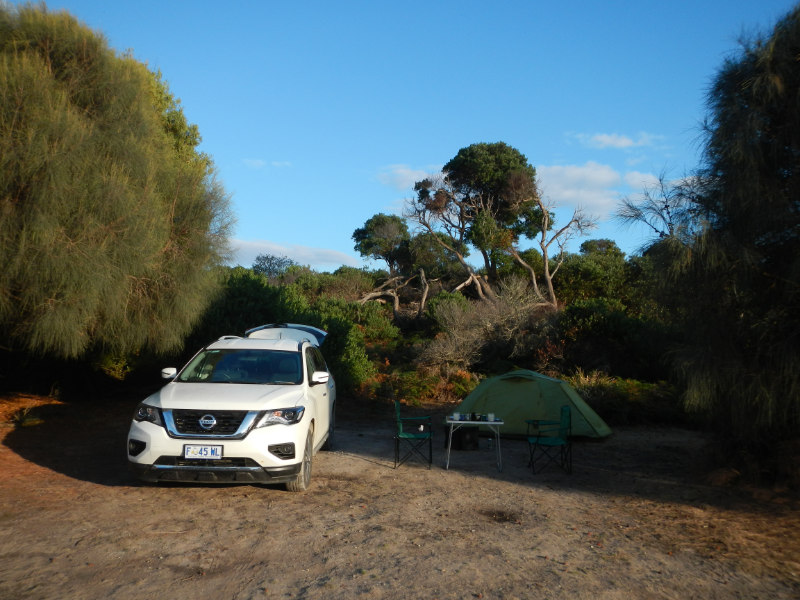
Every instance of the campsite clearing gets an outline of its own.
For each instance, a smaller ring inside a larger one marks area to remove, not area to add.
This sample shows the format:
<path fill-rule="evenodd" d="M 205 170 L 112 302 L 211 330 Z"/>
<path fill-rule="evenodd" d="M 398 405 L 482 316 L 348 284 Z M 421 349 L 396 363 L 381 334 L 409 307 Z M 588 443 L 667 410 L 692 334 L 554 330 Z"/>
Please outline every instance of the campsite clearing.
<path fill-rule="evenodd" d="M 696 433 L 680 429 L 617 429 L 607 440 L 576 443 L 573 476 L 554 470 L 532 476 L 525 465 L 527 450 L 520 440 L 503 440 L 503 473 L 496 472 L 492 451 L 455 452 L 450 471 L 443 471 L 444 437 L 437 431 L 433 469 L 411 463 L 393 470 L 392 411 L 353 419 L 353 406 L 340 405 L 336 450 L 316 455 L 311 490 L 298 496 L 276 487 L 246 486 L 141 485 L 125 469 L 124 442 L 129 419 L 138 398 L 101 404 L 41 406 L 16 415 L 21 427 L 1 426 L 0 598 L 61 599 L 218 598 L 488 598 L 757 598 L 786 599 L 800 597 L 799 497 L 787 491 L 713 485 L 701 467 L 705 443 Z M 37 400 L 31 397 L 0 400 L 7 414 Z"/>

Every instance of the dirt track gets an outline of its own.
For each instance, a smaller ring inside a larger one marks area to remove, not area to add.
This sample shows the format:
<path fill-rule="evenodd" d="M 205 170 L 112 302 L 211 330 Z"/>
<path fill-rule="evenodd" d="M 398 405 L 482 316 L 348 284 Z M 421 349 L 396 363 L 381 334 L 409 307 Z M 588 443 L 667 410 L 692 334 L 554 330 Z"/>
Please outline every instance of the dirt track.
<path fill-rule="evenodd" d="M 573 476 L 553 470 L 533 476 L 526 467 L 526 446 L 520 441 L 503 441 L 504 472 L 497 472 L 491 451 L 454 452 L 449 472 L 444 470 L 443 438 L 439 434 L 431 471 L 415 463 L 392 469 L 391 421 L 381 418 L 348 422 L 346 405 L 340 411 L 336 450 L 316 456 L 311 490 L 299 495 L 268 487 L 144 486 L 132 480 L 125 469 L 124 437 L 135 400 L 87 406 L 44 406 L 32 411 L 31 427 L 0 425 L 2 470 L 0 477 L 0 598 L 62 599 L 225 598 L 626 598 L 800 598 L 800 554 L 798 498 L 785 492 L 710 487 L 697 467 L 704 443 L 695 433 L 679 430 L 618 430 L 608 441 L 576 443 Z"/>

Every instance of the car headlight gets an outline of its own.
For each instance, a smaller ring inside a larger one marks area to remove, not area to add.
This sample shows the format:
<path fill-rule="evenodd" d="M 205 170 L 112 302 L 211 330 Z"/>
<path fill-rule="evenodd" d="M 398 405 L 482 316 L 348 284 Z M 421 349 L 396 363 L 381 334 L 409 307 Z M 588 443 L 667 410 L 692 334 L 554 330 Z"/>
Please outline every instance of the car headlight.
<path fill-rule="evenodd" d="M 137 407 L 134 416 L 134 420 L 138 422 L 144 421 L 148 421 L 160 426 L 164 424 L 161 417 L 160 409 L 144 403 L 140 403 Z"/>
<path fill-rule="evenodd" d="M 302 419 L 305 409 L 302 405 L 297 407 L 269 410 L 265 413 L 256 426 L 256 428 L 264 427 L 278 424 L 289 425 L 298 423 Z"/>

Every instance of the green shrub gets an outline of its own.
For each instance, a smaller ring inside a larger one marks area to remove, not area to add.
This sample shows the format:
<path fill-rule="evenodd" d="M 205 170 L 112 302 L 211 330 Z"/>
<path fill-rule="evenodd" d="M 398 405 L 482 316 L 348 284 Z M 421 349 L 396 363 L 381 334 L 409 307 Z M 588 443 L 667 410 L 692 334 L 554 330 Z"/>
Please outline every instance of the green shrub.
<path fill-rule="evenodd" d="M 437 317 L 437 313 L 441 306 L 450 304 L 458 307 L 462 310 L 467 310 L 469 306 L 469 302 L 460 292 L 452 292 L 442 291 L 437 294 L 427 302 L 426 309 L 426 315 L 432 320 L 441 326 Z"/>
<path fill-rule="evenodd" d="M 626 307 L 617 300 L 603 297 L 577 301 L 565 308 L 559 316 L 558 325 L 560 336 L 565 341 L 564 352 L 565 364 L 589 371 L 600 370 L 626 377 L 646 379 L 652 381 L 664 379 L 668 376 L 668 365 L 663 358 L 674 339 L 668 327 L 659 322 L 628 316 Z"/>
<path fill-rule="evenodd" d="M 464 398 L 476 388 L 479 382 L 478 378 L 474 375 L 466 371 L 458 370 L 451 374 L 448 379 L 453 395 L 460 400 Z"/>
<path fill-rule="evenodd" d="M 350 321 L 360 327 L 367 343 L 388 342 L 397 339 L 401 333 L 391 320 L 391 315 L 384 306 L 373 302 L 363 304 L 356 302 L 349 302 L 337 297 L 331 297 L 326 295 L 319 298 L 313 306 L 314 310 L 327 317 L 337 317 Z"/>
<path fill-rule="evenodd" d="M 357 321 L 364 320 L 381 336 L 397 336 L 396 330 L 385 324 L 376 310 L 340 299 L 321 296 L 310 301 L 302 285 L 296 283 L 278 286 L 271 285 L 266 277 L 243 267 L 229 269 L 225 282 L 223 292 L 210 307 L 186 344 L 186 353 L 175 360 L 179 363 L 189 358 L 185 355 L 224 335 L 243 335 L 247 329 L 269 323 L 301 323 L 318 327 L 329 332 L 323 350 L 341 394 L 349 394 L 375 374 L 375 369 L 367 357 L 364 331 L 368 328 Z M 297 273 L 310 280 L 314 276 L 301 269 L 295 269 Z"/>
<path fill-rule="evenodd" d="M 445 376 L 430 370 L 398 371 L 385 379 L 394 390 L 396 397 L 413 406 L 430 405 L 444 405 L 458 403 L 478 385 L 477 377 L 463 370 L 458 370 Z"/>
<path fill-rule="evenodd" d="M 327 331 L 329 335 L 326 339 L 323 350 L 330 369 L 334 373 L 339 393 L 350 394 L 375 374 L 375 369 L 367 356 L 363 335 L 359 328 L 349 320 L 319 313 L 311 312 L 304 322 L 321 328 Z"/>
<path fill-rule="evenodd" d="M 404 401 L 409 405 L 418 406 L 426 403 L 436 396 L 436 390 L 441 380 L 439 377 L 429 376 L 425 376 L 416 371 L 407 371 L 397 375 L 394 382 L 396 397 Z"/>
<path fill-rule="evenodd" d="M 284 321 L 289 314 L 303 311 L 307 306 L 302 296 L 293 295 L 290 291 L 271 286 L 265 276 L 259 275 L 243 267 L 235 267 L 228 270 L 223 282 L 223 289 L 203 315 L 199 323 L 185 342 L 185 352 L 192 353 L 204 345 L 224 335 L 243 335 L 247 329 L 264 324 Z"/>
<path fill-rule="evenodd" d="M 349 302 L 354 302 L 358 300 L 375 287 L 376 283 L 381 276 L 381 272 L 342 266 L 333 273 L 319 273 L 308 268 L 295 265 L 287 269 L 280 279 L 279 284 L 285 286 L 297 286 L 310 302 L 323 295 L 333 296 Z"/>
<path fill-rule="evenodd" d="M 576 390 L 579 394 L 610 426 L 619 425 L 689 425 L 691 421 L 683 409 L 677 392 L 672 385 L 664 382 L 649 383 L 636 380 L 612 377 L 600 372 L 585 373 L 579 370 L 576 374 L 565 378 Z"/>

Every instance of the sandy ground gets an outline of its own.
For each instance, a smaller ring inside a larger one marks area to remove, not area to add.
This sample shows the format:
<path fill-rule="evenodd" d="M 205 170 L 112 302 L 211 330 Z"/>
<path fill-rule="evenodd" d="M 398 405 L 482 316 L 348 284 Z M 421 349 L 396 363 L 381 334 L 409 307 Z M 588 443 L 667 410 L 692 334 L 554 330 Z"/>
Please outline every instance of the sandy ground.
<path fill-rule="evenodd" d="M 453 452 L 449 471 L 444 469 L 444 436 L 437 430 L 433 469 L 412 462 L 394 470 L 390 415 L 347 420 L 347 405 L 339 412 L 336 450 L 316 455 L 311 490 L 295 495 L 276 487 L 242 486 L 140 485 L 128 475 L 124 452 L 125 434 L 136 399 L 101 404 L 40 406 L 27 414 L 27 426 L 0 425 L 0 599 L 296 598 L 588 598 L 627 599 L 800 598 L 800 500 L 788 491 L 711 486 L 701 467 L 705 443 L 696 433 L 671 429 L 619 429 L 606 442 L 576 442 L 572 476 L 553 469 L 533 476 L 527 468 L 527 446 L 520 440 L 502 440 L 503 471 L 499 473 L 485 439 L 478 451 Z M 0 398 L 0 418 L 42 400 L 32 397 Z"/>

